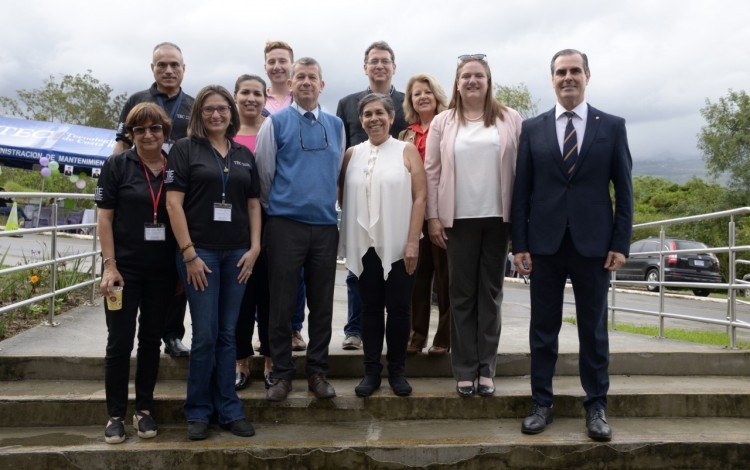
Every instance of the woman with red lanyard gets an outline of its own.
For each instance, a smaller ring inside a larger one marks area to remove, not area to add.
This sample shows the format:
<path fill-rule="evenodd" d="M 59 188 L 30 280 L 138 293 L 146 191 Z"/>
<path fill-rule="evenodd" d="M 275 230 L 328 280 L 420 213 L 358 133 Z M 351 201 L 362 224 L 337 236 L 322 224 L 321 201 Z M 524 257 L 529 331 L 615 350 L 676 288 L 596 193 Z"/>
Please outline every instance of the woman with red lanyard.
<path fill-rule="evenodd" d="M 164 186 L 166 159 L 162 146 L 171 129 L 171 122 L 161 107 L 153 103 L 140 103 L 131 110 L 125 121 L 125 128 L 135 146 L 106 160 L 102 169 L 95 196 L 98 209 L 98 230 L 103 260 L 101 293 L 106 296 L 116 289 L 122 289 L 121 309 L 104 302 L 108 334 L 105 362 L 105 386 L 107 406 L 110 417 L 105 432 L 105 442 L 113 444 L 126 440 L 124 421 L 127 407 L 130 359 L 138 320 L 138 343 L 135 382 L 136 399 L 133 425 L 140 438 L 151 438 L 157 436 L 157 425 L 151 413 L 154 391 L 159 367 L 161 338 L 165 315 L 175 289 L 177 274 L 174 261 L 175 241 L 166 212 L 166 192 Z"/>

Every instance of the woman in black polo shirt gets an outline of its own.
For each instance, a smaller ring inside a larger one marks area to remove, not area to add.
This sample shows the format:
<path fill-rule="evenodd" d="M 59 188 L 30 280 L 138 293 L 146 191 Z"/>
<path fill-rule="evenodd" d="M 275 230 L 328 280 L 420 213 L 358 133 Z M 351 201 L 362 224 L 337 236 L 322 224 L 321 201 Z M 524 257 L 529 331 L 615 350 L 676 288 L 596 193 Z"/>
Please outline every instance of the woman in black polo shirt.
<path fill-rule="evenodd" d="M 132 421 L 139 437 L 151 438 L 157 435 L 157 426 L 151 414 L 153 395 L 159 367 L 161 336 L 166 312 L 175 288 L 177 276 L 174 261 L 175 241 L 168 220 L 165 201 L 164 183 L 166 156 L 162 151 L 162 145 L 171 128 L 170 120 L 159 106 L 152 103 L 143 103 L 135 106 L 126 117 L 125 128 L 135 145 L 132 149 L 109 157 L 104 163 L 95 196 L 98 209 L 98 230 L 103 260 L 103 270 L 100 290 L 105 297 L 117 287 L 122 288 L 122 309 L 111 310 L 105 301 L 105 313 L 108 331 L 105 365 L 105 385 L 107 405 L 110 418 L 105 431 L 105 441 L 112 444 L 122 442 L 126 439 L 124 420 L 127 406 L 130 358 L 134 340 L 137 317 L 139 325 L 136 375 L 135 380 L 136 410 Z"/>
<path fill-rule="evenodd" d="M 239 119 L 232 95 L 223 86 L 211 85 L 202 89 L 196 97 L 188 125 L 188 138 L 179 140 L 171 150 L 167 178 L 167 208 L 179 248 L 177 264 L 188 298 L 192 322 L 192 342 L 190 355 L 187 394 L 184 410 L 188 423 L 188 439 L 193 440 L 207 439 L 209 419 L 216 413 L 221 427 L 239 436 L 253 436 L 255 431 L 243 414 L 243 405 L 235 390 L 235 328 L 245 287 L 260 252 L 260 226 L 259 181 L 253 156 L 248 148 L 232 141 L 239 127 Z"/>

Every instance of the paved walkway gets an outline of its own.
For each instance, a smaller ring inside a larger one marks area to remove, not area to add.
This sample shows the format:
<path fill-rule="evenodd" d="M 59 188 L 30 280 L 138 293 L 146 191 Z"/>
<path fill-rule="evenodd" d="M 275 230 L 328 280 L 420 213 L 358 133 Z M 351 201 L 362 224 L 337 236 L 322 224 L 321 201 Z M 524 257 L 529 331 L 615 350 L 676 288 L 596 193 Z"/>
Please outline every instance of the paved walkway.
<path fill-rule="evenodd" d="M 107 334 L 101 298 L 97 298 L 95 305 L 84 305 L 56 317 L 59 326 L 53 327 L 40 325 L 11 338 L 0 342 L 0 356 L 43 356 L 104 357 Z M 613 331 L 610 334 L 611 352 L 647 352 L 670 351 L 675 352 L 717 350 L 722 348 L 662 339 Z M 511 303 L 506 301 L 503 305 L 503 324 L 499 349 L 499 353 L 528 353 L 528 303 Z M 333 334 L 330 346 L 330 354 L 360 354 L 359 350 L 351 352 L 340 349 L 344 338 L 343 329 L 347 315 L 346 270 L 340 266 L 337 275 L 334 298 Z M 560 339 L 560 353 L 578 352 L 578 345 L 576 326 L 563 322 Z M 186 345 L 190 344 L 190 317 L 186 315 Z M 436 330 L 437 313 L 435 309 L 432 316 L 431 335 Z M 506 282 L 521 282 L 515 279 L 506 279 Z"/>

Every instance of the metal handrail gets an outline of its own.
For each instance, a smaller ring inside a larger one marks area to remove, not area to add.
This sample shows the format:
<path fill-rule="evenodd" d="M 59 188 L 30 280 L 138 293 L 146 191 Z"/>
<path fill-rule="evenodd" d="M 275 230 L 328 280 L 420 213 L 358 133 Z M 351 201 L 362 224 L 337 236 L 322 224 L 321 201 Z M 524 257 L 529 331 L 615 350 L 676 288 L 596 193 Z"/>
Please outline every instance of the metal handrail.
<path fill-rule="evenodd" d="M 613 272 L 611 278 L 612 287 L 610 291 L 610 323 L 616 328 L 616 311 L 653 316 L 659 319 L 659 338 L 664 338 L 665 319 L 687 320 L 710 324 L 726 326 L 731 348 L 737 348 L 737 328 L 750 329 L 750 323 L 737 320 L 737 311 L 737 290 L 747 289 L 748 282 L 736 279 L 736 264 L 746 264 L 750 265 L 750 261 L 735 258 L 738 252 L 750 252 L 750 245 L 735 246 L 736 232 L 735 217 L 750 214 L 750 207 L 742 207 L 723 211 L 651 222 L 634 225 L 633 229 L 659 227 L 660 252 L 644 252 L 644 254 L 659 254 L 659 278 L 658 282 L 617 280 Z M 704 283 L 668 282 L 664 280 L 664 257 L 673 254 L 694 254 L 697 253 L 727 253 L 729 259 L 728 268 L 728 283 Z M 665 296 L 664 287 L 708 288 L 713 289 L 726 289 L 728 294 L 726 320 L 690 315 L 670 313 L 665 310 Z M 729 217 L 727 246 L 702 249 L 664 250 L 665 226 Z M 616 285 L 639 285 L 646 286 L 655 284 L 659 286 L 659 307 L 657 311 L 617 307 L 616 302 Z"/>
<path fill-rule="evenodd" d="M 10 231 L 0 231 L 0 237 L 22 236 L 28 234 L 48 233 L 50 237 L 49 259 L 42 261 L 0 269 L 0 277 L 13 273 L 50 266 L 50 274 L 49 291 L 19 302 L 0 308 L 0 314 L 20 308 L 40 301 L 49 300 L 47 325 L 54 326 L 58 324 L 54 320 L 55 300 L 59 296 L 84 287 L 91 286 L 89 301 L 93 303 L 100 278 L 97 273 L 97 258 L 101 251 L 97 247 L 97 230 L 96 211 L 94 211 L 94 221 L 90 223 L 71 224 L 67 225 L 58 224 L 58 215 L 59 203 L 66 199 L 93 200 L 94 196 L 90 194 L 64 193 L 18 192 L 4 192 L 0 194 L 4 198 L 52 200 L 51 206 L 50 225 L 45 227 L 21 228 Z M 92 247 L 91 251 L 65 256 L 58 256 L 57 249 L 57 240 L 61 233 L 73 230 L 85 230 L 91 230 Z M 69 286 L 57 289 L 56 282 L 58 275 L 58 268 L 69 262 L 84 259 L 90 259 L 91 264 L 90 271 L 91 275 L 88 280 Z"/>

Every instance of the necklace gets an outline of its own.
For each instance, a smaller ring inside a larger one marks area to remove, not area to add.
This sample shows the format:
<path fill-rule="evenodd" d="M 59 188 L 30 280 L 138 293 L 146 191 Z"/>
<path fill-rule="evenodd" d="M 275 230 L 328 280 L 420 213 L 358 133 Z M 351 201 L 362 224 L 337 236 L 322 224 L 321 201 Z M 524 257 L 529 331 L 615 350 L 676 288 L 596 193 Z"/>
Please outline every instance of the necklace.
<path fill-rule="evenodd" d="M 467 121 L 472 121 L 472 122 L 481 120 L 484 116 L 484 113 L 479 114 L 477 117 L 471 117 L 466 113 L 464 113 L 464 116 Z"/>

